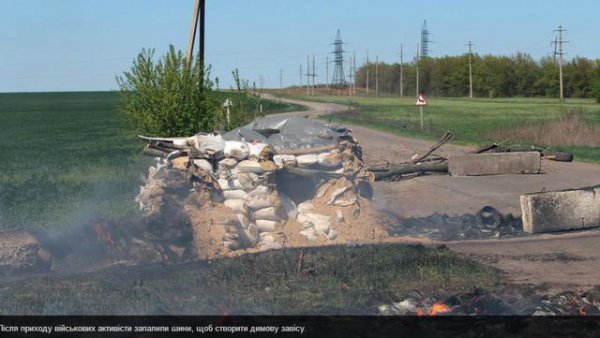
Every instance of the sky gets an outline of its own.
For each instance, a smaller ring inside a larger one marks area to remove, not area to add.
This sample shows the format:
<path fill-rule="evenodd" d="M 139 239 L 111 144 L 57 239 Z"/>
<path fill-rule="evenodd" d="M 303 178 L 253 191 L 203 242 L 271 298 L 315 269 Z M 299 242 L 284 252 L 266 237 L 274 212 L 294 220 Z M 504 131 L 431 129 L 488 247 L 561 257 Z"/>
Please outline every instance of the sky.
<path fill-rule="evenodd" d="M 568 30 L 565 34 L 567 58 L 578 56 L 600 59 L 600 46 L 598 42 L 600 1 L 515 0 L 487 1 L 476 0 L 430 1 L 380 0 L 359 1 L 348 0 L 206 0 L 206 62 L 212 66 L 212 77 L 218 77 L 222 89 L 232 86 L 231 71 L 237 68 L 243 78 L 260 85 L 261 76 L 265 87 L 279 88 L 281 71 L 284 86 L 299 85 L 299 65 L 306 73 L 306 57 L 314 55 L 318 83 L 326 78 L 326 57 L 331 58 L 336 31 L 340 29 L 347 58 L 356 52 L 357 67 L 366 61 L 367 50 L 371 59 L 389 63 L 399 61 L 400 44 L 404 45 L 404 60 L 414 59 L 423 19 L 427 21 L 431 37 L 431 56 L 458 55 L 466 52 L 465 44 L 470 40 L 474 43 L 474 52 L 481 54 L 510 55 L 519 52 L 529 53 L 536 59 L 551 55 L 553 48 L 550 44 L 557 26 L 561 25 Z M 0 92 L 81 91 L 118 89 L 114 76 L 130 69 L 135 56 L 144 48 L 154 48 L 157 55 L 164 54 L 172 43 L 177 49 L 186 50 L 194 4 L 193 0 L 0 0 Z M 329 77 L 334 66 L 329 65 Z"/>

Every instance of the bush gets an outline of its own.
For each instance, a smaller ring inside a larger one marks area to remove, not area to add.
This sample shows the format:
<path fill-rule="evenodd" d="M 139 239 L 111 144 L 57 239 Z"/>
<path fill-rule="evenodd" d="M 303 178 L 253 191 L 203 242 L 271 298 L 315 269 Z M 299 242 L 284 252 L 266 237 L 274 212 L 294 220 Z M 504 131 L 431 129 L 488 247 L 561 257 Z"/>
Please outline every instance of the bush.
<path fill-rule="evenodd" d="M 209 72 L 206 68 L 202 77 L 200 61 L 197 57 L 188 67 L 185 57 L 181 51 L 175 51 L 174 47 L 170 46 L 169 52 L 157 61 L 154 60 L 154 50 L 143 49 L 136 58 L 129 72 L 124 72 L 122 76 L 116 76 L 122 98 L 120 109 L 131 122 L 138 133 L 150 136 L 189 136 L 201 131 L 212 131 L 222 117 L 221 107 L 212 90 L 213 83 L 209 78 Z"/>

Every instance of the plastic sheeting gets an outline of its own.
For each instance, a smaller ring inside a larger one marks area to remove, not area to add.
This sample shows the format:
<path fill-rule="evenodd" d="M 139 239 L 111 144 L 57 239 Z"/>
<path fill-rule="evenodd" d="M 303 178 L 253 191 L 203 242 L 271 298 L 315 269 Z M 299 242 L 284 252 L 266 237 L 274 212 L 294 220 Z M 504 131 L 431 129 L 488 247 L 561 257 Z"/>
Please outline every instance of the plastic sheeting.
<path fill-rule="evenodd" d="M 245 126 L 233 130 L 222 135 L 224 140 L 233 140 L 251 142 L 259 142 L 268 144 L 277 152 L 283 152 L 291 150 L 296 150 L 307 149 L 326 146 L 336 146 L 339 137 L 349 135 L 350 130 L 342 128 L 331 127 L 319 122 L 305 118 L 293 116 L 284 116 L 276 115 L 259 119 Z"/>

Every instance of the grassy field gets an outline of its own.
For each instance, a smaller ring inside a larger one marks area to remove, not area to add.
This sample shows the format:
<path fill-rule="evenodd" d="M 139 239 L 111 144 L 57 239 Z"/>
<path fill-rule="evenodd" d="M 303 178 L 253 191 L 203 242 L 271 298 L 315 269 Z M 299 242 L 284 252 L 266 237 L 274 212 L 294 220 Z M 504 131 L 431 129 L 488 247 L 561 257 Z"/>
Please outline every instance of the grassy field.
<path fill-rule="evenodd" d="M 0 94 L 0 174 L 0 228 L 22 228 L 31 230 L 62 227 L 80 223 L 97 218 L 118 218 L 132 216 L 138 212 L 133 199 L 139 190 L 140 177 L 145 174 L 151 159 L 140 155 L 143 145 L 131 134 L 127 122 L 123 120 L 117 109 L 119 97 L 117 92 L 82 92 L 78 93 L 20 93 Z M 265 101 L 263 107 L 266 113 L 297 110 L 298 106 Z"/>
<path fill-rule="evenodd" d="M 0 314 L 47 315 L 81 314 L 108 315 L 131 314 L 163 315 L 186 314 L 190 315 L 247 314 L 276 315 L 325 314 L 376 314 L 378 305 L 404 299 L 411 290 L 418 290 L 425 295 L 436 294 L 442 296 L 475 291 L 492 292 L 507 287 L 498 271 L 462 257 L 444 247 L 436 248 L 394 245 L 390 246 L 310 248 L 306 249 L 278 250 L 239 257 L 174 265 L 149 265 L 137 267 L 122 267 L 68 276 L 55 275 L 25 278 L 11 282 L 5 281 L 0 292 Z"/>
<path fill-rule="evenodd" d="M 381 97 L 377 98 L 373 97 L 356 96 L 352 97 L 323 95 L 312 96 L 300 95 L 290 95 L 290 97 L 326 102 L 334 102 L 350 105 L 353 109 L 345 113 L 325 116 L 335 121 L 366 126 L 412 137 L 431 139 L 438 139 L 446 130 L 451 130 L 455 133 L 454 142 L 474 145 L 486 143 L 508 141 L 512 144 L 546 147 L 548 144 L 537 144 L 537 139 L 522 135 L 534 135 L 538 130 L 556 133 L 556 139 L 565 139 L 561 134 L 576 133 L 567 126 L 563 132 L 549 127 L 558 121 L 568 112 L 578 113 L 582 118 L 582 124 L 589 126 L 585 131 L 586 137 L 592 142 L 579 142 L 573 134 L 573 142 L 566 139 L 565 143 L 551 146 L 553 150 L 573 152 L 578 160 L 599 162 L 600 158 L 600 147 L 586 146 L 585 144 L 600 144 L 600 105 L 591 100 L 583 99 L 570 99 L 560 102 L 554 99 L 522 98 L 499 99 L 429 98 L 429 104 L 424 111 L 424 130 L 420 131 L 419 110 L 414 104 L 416 98 Z M 530 133 L 522 130 L 513 137 L 510 132 L 497 133 L 500 131 L 510 131 L 525 126 L 531 127 Z"/>

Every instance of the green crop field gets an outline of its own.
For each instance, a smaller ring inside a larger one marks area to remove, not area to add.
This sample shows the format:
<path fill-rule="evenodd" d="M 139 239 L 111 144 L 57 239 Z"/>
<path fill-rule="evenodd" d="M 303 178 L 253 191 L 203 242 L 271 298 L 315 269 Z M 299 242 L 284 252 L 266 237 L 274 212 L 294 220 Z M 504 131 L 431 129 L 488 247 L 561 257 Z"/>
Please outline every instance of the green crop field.
<path fill-rule="evenodd" d="M 143 144 L 136 139 L 117 109 L 119 97 L 117 92 L 80 92 L 76 93 L 0 93 L 0 228 L 21 228 L 32 230 L 58 228 L 100 218 L 116 219 L 134 215 L 138 212 L 134 199 L 151 159 L 140 154 Z M 295 110 L 301 107 L 264 100 L 263 107 L 266 113 Z"/>
<path fill-rule="evenodd" d="M 324 116 L 323 118 L 339 122 L 366 126 L 410 137 L 430 139 L 438 139 L 447 129 L 454 132 L 454 143 L 476 145 L 487 143 L 507 141 L 511 144 L 519 144 L 523 146 L 533 145 L 545 148 L 547 144 L 538 144 L 534 141 L 522 139 L 517 136 L 513 139 L 507 139 L 506 134 L 510 136 L 510 131 L 516 128 L 547 126 L 557 121 L 567 112 L 579 113 L 585 125 L 589 126 L 585 143 L 600 144 L 600 104 L 590 99 L 569 99 L 562 102 L 555 99 L 525 98 L 490 99 L 444 98 L 429 98 L 429 106 L 424 108 L 424 130 L 420 131 L 419 110 L 414 104 L 416 100 L 412 97 L 399 98 L 395 97 L 372 97 L 356 96 L 352 97 L 323 95 L 312 96 L 300 95 L 293 95 L 289 97 L 326 102 L 333 102 L 349 105 L 352 109 L 343 113 Z M 552 145 L 551 150 L 573 152 L 577 160 L 591 161 L 596 162 L 600 161 L 600 147 L 583 145 L 567 140 L 566 144 Z M 560 134 L 555 137 L 565 138 L 564 134 L 579 133 L 565 125 L 563 130 L 552 130 L 548 132 Z M 508 131 L 499 136 L 500 131 Z M 574 137 L 579 135 L 565 135 Z"/>

